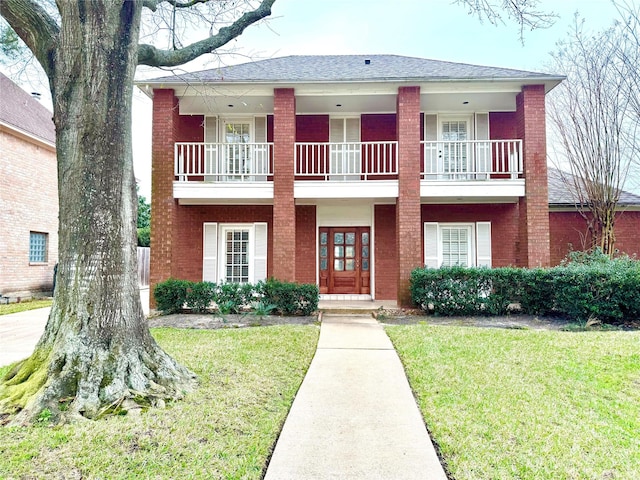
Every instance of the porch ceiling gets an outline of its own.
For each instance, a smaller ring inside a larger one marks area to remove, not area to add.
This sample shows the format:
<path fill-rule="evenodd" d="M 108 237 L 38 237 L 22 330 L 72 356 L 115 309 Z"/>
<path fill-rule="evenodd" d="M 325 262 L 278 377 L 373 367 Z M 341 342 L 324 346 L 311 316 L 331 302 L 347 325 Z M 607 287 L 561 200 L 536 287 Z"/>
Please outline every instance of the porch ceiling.
<path fill-rule="evenodd" d="M 343 115 L 369 113 L 394 113 L 396 109 L 396 94 L 373 94 L 327 95 L 296 95 L 296 110 L 298 114 L 320 114 Z M 465 113 L 495 111 L 515 111 L 515 94 L 511 92 L 491 92 L 487 93 L 471 92 L 455 92 L 453 93 L 427 93 L 421 95 L 421 110 L 427 112 Z M 205 96 L 185 96 L 180 99 L 180 113 L 184 115 L 194 114 L 203 115 L 249 115 L 273 113 L 273 96 L 263 95 L 247 95 Z"/>

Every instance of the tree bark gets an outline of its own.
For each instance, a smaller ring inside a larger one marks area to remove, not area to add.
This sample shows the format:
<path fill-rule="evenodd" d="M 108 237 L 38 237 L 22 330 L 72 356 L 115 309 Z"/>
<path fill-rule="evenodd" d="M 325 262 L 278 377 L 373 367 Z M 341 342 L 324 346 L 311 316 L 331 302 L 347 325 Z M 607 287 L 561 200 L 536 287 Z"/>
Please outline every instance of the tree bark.
<path fill-rule="evenodd" d="M 93 418 L 128 398 L 148 405 L 158 399 L 174 399 L 195 387 L 195 375 L 178 364 L 159 347 L 150 334 L 141 306 L 137 282 L 136 231 L 136 212 L 137 202 L 132 158 L 131 119 L 133 78 L 137 62 L 141 3 L 123 0 L 116 2 L 58 2 L 62 22 L 56 45 L 54 65 L 50 79 L 54 102 L 58 167 L 59 203 L 59 263 L 54 301 L 45 332 L 31 357 L 15 367 L 0 384 L 0 411 L 20 412 L 13 422 L 32 421 L 46 408 L 56 419 L 80 415 Z"/>

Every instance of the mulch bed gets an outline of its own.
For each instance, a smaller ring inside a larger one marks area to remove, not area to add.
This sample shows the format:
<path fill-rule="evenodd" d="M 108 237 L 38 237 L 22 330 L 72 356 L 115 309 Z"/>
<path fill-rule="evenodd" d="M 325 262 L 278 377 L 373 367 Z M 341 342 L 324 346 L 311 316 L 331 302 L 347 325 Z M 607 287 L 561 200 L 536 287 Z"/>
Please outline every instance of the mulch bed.
<path fill-rule="evenodd" d="M 430 315 L 425 317 L 420 310 L 398 310 L 376 311 L 371 315 L 384 325 L 412 325 L 416 324 L 462 326 L 489 328 L 544 330 L 582 330 L 585 326 L 563 318 L 549 317 L 540 317 L 528 315 L 518 315 L 487 317 L 474 316 L 468 317 L 457 316 L 447 317 Z M 319 325 L 321 316 L 316 315 L 308 316 L 278 316 L 274 315 L 260 316 L 249 314 L 230 314 L 226 315 L 214 314 L 180 313 L 168 315 L 153 315 L 148 318 L 149 328 L 164 327 L 202 329 L 241 328 L 264 326 L 292 324 L 299 325 Z M 589 330 L 605 329 L 640 330 L 640 322 L 630 322 L 615 326 L 597 324 L 589 327 Z"/>

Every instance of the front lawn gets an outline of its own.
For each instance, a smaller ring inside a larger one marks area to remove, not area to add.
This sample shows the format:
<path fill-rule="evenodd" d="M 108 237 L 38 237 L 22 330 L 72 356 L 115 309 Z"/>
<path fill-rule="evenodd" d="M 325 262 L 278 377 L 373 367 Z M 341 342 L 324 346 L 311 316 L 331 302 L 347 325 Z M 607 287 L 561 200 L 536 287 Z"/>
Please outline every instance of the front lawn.
<path fill-rule="evenodd" d="M 152 333 L 163 347 L 197 374 L 201 383 L 198 390 L 165 409 L 152 409 L 137 418 L 127 416 L 58 427 L 0 428 L 0 478 L 194 478 L 259 479 L 299 386 L 315 352 L 319 331 L 318 326 L 274 326 L 248 329 L 194 330 L 153 329 Z"/>
<path fill-rule="evenodd" d="M 36 309 L 48 307 L 52 305 L 52 299 L 35 299 L 22 302 L 5 304 L 0 305 L 0 315 L 10 314 L 15 313 Z"/>
<path fill-rule="evenodd" d="M 414 325 L 386 327 L 402 360 L 426 423 L 443 456 L 447 469 L 456 480 L 485 479 L 617 479 L 637 479 L 640 471 L 640 332 L 569 332 L 491 329 L 443 326 Z"/>

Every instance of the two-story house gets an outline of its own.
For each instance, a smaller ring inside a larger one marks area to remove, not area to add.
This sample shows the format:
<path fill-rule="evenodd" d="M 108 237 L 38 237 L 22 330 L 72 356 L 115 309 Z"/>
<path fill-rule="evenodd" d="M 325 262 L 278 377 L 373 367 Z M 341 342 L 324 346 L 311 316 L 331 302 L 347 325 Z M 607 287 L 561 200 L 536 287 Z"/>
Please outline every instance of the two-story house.
<path fill-rule="evenodd" d="M 5 302 L 51 293 L 54 268 L 58 258 L 58 209 L 57 166 L 55 142 L 55 129 L 51 112 L 35 98 L 0 72 L 0 166 L 2 174 L 0 178 L 0 301 Z"/>
<path fill-rule="evenodd" d="M 153 98 L 151 284 L 173 277 L 194 280 L 253 282 L 267 278 L 316 283 L 325 299 L 393 299 L 409 305 L 409 272 L 421 265 L 545 266 L 550 264 L 549 223 L 545 123 L 545 96 L 563 77 L 538 73 L 390 55 L 286 56 L 284 57 L 140 82 L 139 87 Z"/>

